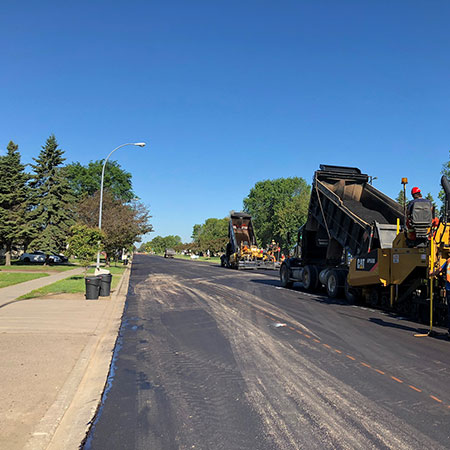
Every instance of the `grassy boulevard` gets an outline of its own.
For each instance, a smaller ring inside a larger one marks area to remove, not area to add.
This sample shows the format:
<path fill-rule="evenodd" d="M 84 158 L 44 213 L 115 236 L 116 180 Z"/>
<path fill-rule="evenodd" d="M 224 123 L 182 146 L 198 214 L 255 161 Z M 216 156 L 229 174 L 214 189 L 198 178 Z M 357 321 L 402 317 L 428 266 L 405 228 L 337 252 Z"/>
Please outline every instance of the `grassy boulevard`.
<path fill-rule="evenodd" d="M 80 267 L 78 264 L 72 262 L 68 264 L 56 265 L 26 264 L 16 261 L 10 266 L 0 265 L 0 288 L 2 288 L 39 278 L 46 277 L 52 274 L 68 271 Z M 51 294 L 66 293 L 85 293 L 85 287 L 84 274 L 70 277 L 33 291 L 19 298 L 32 298 L 39 297 Z M 113 276 L 111 288 L 115 289 L 125 269 L 121 264 L 117 266 L 112 266 L 108 268 Z M 88 269 L 88 274 L 94 274 L 94 268 Z"/>
<path fill-rule="evenodd" d="M 181 259 L 193 261 L 200 261 L 218 264 L 220 264 L 220 257 L 208 257 L 210 258 L 204 257 L 200 257 L 192 259 L 191 257 L 186 255 L 176 254 L 174 257 L 174 258 L 179 259 Z M 160 256 L 164 256 L 162 253 Z"/>
<path fill-rule="evenodd" d="M 5 272 L 0 272 L 0 288 L 2 288 L 13 285 L 39 278 L 49 276 L 49 273 L 25 273 L 21 272 L 17 273 Z"/>
<path fill-rule="evenodd" d="M 75 264 L 55 265 L 47 265 L 47 266 L 40 264 L 30 264 L 14 263 L 10 266 L 0 265 L 0 272 L 32 272 L 41 273 L 62 272 L 71 270 L 80 266 Z"/>
<path fill-rule="evenodd" d="M 85 285 L 84 274 L 80 275 L 72 276 L 54 283 L 32 291 L 18 298 L 24 299 L 40 297 L 52 294 L 67 293 L 85 293 Z M 125 269 L 126 268 L 121 266 L 117 267 L 112 266 L 107 269 L 113 274 L 111 288 L 115 290 Z M 88 269 L 88 274 L 94 274 L 94 268 Z"/>

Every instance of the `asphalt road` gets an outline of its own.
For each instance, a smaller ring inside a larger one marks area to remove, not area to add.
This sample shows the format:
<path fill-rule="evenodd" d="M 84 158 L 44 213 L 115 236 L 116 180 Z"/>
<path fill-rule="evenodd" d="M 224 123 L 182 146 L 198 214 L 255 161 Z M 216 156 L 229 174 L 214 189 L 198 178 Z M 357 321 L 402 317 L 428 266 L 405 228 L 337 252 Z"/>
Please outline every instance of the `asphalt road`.
<path fill-rule="evenodd" d="M 361 449 L 380 448 L 397 449 L 450 448 L 450 342 L 436 338 L 413 336 L 424 331 L 423 326 L 376 311 L 330 300 L 324 296 L 307 294 L 299 288 L 288 290 L 280 287 L 277 272 L 234 271 L 205 263 L 138 255 L 134 259 L 126 308 L 109 381 L 99 413 L 86 442 L 85 449 L 253 449 Z"/>

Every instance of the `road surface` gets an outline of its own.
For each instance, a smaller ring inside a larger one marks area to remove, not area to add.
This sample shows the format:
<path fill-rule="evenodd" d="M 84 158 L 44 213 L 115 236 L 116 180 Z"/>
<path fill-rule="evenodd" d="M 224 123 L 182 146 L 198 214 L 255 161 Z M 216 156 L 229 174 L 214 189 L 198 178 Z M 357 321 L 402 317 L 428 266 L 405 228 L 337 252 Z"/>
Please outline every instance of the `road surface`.
<path fill-rule="evenodd" d="M 86 442 L 85 449 L 252 449 L 397 449 L 450 448 L 450 342 L 443 339 L 413 336 L 425 330 L 423 326 L 384 313 L 305 293 L 299 288 L 288 290 L 280 287 L 277 272 L 234 271 L 205 263 L 138 255 L 134 259 L 125 313 L 108 384 L 100 410 Z"/>

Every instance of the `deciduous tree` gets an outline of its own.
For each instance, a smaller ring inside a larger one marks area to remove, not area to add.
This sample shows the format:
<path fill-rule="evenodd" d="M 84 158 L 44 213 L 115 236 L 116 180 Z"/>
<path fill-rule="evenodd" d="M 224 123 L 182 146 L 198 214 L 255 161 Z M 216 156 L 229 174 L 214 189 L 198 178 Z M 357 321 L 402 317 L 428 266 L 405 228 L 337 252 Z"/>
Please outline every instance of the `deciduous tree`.
<path fill-rule="evenodd" d="M 181 237 L 177 235 L 169 235 L 164 237 L 162 236 L 157 236 L 150 241 L 147 245 L 147 251 L 153 251 L 156 253 L 163 253 L 166 249 L 175 247 L 182 243 Z"/>
<path fill-rule="evenodd" d="M 213 253 L 217 253 L 225 250 L 226 245 L 228 241 L 228 229 L 229 219 L 227 218 L 220 219 L 214 218 L 210 218 L 206 220 L 204 224 L 194 224 L 192 236 L 195 244 L 192 246 L 192 250 L 196 251 L 205 252 L 208 250 Z"/>
<path fill-rule="evenodd" d="M 82 224 L 78 224 L 71 227 L 70 232 L 70 236 L 68 240 L 68 247 L 66 254 L 70 256 L 76 256 L 79 260 L 81 264 L 85 269 L 85 276 L 86 276 L 88 267 L 97 254 L 97 252 L 101 250 L 101 243 L 104 239 L 104 234 L 97 228 L 91 228 Z"/>
<path fill-rule="evenodd" d="M 69 181 L 70 186 L 75 197 L 79 199 L 94 195 L 101 188 L 101 177 L 104 160 L 90 161 L 89 164 L 85 166 L 78 162 L 67 165 L 64 169 L 65 175 Z M 132 189 L 131 174 L 122 169 L 117 161 L 108 161 L 105 168 L 104 179 L 104 189 L 109 191 L 115 198 L 120 199 L 125 202 L 129 202 L 136 197 Z"/>
<path fill-rule="evenodd" d="M 104 241 L 104 248 L 108 256 L 108 260 L 112 256 L 117 256 L 124 248 L 127 249 L 135 243 L 140 241 L 141 237 L 145 234 L 152 231 L 152 226 L 149 221 L 151 217 L 148 208 L 140 202 L 135 201 L 131 203 L 126 203 L 119 199 L 115 198 L 113 194 L 106 190 L 103 196 L 102 219 L 102 230 L 105 234 Z M 91 227 L 95 227 L 98 225 L 99 203 L 99 191 L 95 195 L 86 198 L 79 203 L 77 213 L 79 221 Z"/>
<path fill-rule="evenodd" d="M 310 187 L 303 178 L 295 177 L 291 178 L 282 178 L 257 182 L 248 195 L 244 200 L 244 210 L 252 215 L 253 223 L 257 239 L 262 246 L 267 246 L 273 239 L 284 247 L 287 245 L 287 233 L 295 234 L 297 229 L 306 222 L 310 192 Z"/>

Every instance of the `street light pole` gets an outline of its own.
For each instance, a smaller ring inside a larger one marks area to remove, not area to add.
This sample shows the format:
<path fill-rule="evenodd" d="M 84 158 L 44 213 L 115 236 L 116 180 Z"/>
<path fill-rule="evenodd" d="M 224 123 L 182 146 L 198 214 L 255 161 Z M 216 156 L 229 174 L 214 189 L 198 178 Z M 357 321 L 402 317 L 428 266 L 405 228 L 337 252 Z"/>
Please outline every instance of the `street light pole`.
<path fill-rule="evenodd" d="M 103 195 L 104 175 L 107 162 L 110 157 L 114 152 L 120 148 L 130 145 L 134 146 L 145 147 L 146 143 L 142 142 L 137 143 L 126 143 L 121 145 L 117 147 L 109 153 L 104 162 L 102 169 L 101 182 L 100 192 L 99 215 L 98 227 L 101 232 L 102 220 L 102 211 Z M 100 250 L 98 250 L 97 254 L 96 271 L 100 270 Z"/>

